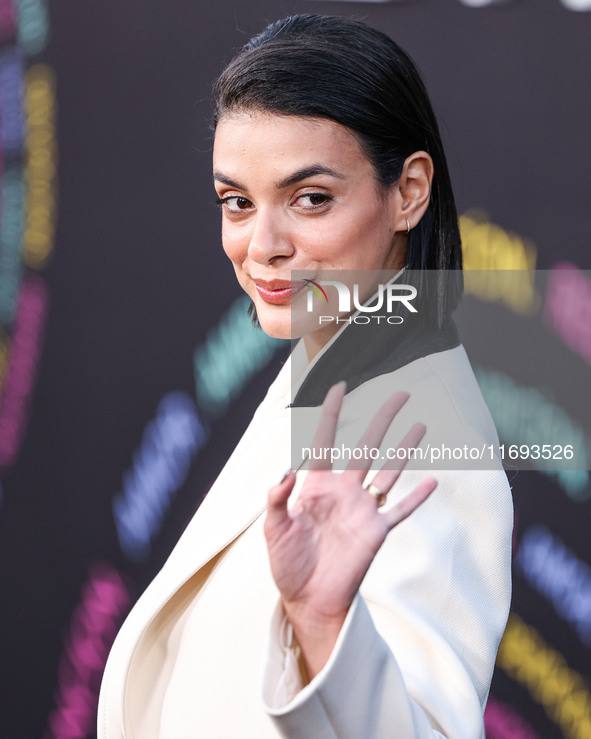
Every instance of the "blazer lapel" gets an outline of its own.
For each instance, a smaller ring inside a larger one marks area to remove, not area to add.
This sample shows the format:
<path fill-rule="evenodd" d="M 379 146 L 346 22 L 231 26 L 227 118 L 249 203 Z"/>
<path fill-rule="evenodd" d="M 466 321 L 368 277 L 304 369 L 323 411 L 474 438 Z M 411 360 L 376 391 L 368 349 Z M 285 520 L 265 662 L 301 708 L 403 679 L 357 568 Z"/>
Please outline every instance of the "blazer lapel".
<path fill-rule="evenodd" d="M 230 543 L 256 519 L 266 507 L 268 490 L 277 483 L 290 465 L 291 449 L 290 408 L 281 408 L 254 419 L 244 436 L 210 490 L 176 546 L 165 566 L 166 576 L 171 583 L 176 582 L 175 589 Z"/>
<path fill-rule="evenodd" d="M 166 562 L 142 598 L 145 613 L 154 613 L 194 574 L 245 530 L 265 510 L 269 488 L 278 482 L 290 464 L 291 450 L 290 396 L 291 382 L 291 357 L 282 368 L 256 412 L 237 446 L 198 509 Z M 231 423 L 231 416 L 226 422 Z"/>

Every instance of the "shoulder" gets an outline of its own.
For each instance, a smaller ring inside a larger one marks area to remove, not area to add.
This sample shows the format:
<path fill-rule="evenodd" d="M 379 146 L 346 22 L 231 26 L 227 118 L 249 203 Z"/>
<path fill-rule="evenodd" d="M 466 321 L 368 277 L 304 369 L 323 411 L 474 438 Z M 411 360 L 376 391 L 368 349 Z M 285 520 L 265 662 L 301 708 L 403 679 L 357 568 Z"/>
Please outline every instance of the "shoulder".
<path fill-rule="evenodd" d="M 498 438 L 490 413 L 484 401 L 464 347 L 460 345 L 454 348 L 422 357 L 392 372 L 375 377 L 359 386 L 347 396 L 345 412 L 347 420 L 353 422 L 371 417 L 387 397 L 398 391 L 410 393 L 410 398 L 397 419 L 399 424 L 426 423 L 430 436 L 437 436 L 442 441 L 480 439 L 484 442 L 496 445 Z"/>

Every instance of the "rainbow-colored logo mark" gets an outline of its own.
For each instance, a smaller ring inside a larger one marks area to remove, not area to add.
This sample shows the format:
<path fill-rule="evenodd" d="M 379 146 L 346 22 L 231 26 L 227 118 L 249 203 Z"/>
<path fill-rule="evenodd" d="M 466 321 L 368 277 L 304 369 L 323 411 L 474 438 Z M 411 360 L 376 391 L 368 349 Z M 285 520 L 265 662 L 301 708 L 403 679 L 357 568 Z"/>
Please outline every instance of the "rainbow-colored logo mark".
<path fill-rule="evenodd" d="M 309 288 L 319 297 L 322 303 L 324 297 L 324 302 L 328 302 L 328 298 L 323 288 L 317 283 L 312 280 L 308 279 L 303 279 L 306 283 L 308 288 Z"/>

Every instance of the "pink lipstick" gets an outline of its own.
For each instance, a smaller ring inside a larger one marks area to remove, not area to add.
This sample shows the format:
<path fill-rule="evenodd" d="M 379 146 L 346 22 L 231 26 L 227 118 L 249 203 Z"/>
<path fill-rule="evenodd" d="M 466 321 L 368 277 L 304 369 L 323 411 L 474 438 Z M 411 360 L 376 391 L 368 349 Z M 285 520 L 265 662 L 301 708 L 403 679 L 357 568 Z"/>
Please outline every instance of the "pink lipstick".
<path fill-rule="evenodd" d="M 270 281 L 258 280 L 254 280 L 257 291 L 263 300 L 268 303 L 277 305 L 289 302 L 292 296 L 304 287 L 306 283 L 300 282 L 293 283 L 287 280 L 274 280 Z"/>

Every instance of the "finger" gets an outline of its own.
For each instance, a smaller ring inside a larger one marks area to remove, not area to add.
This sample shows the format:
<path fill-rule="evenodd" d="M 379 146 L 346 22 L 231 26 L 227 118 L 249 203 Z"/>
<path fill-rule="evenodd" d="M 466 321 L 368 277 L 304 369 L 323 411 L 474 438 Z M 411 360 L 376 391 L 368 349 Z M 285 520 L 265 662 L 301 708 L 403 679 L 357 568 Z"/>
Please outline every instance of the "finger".
<path fill-rule="evenodd" d="M 431 494 L 437 486 L 437 479 L 430 477 L 424 480 L 415 487 L 412 492 L 391 508 L 382 514 L 386 522 L 389 531 L 413 513 Z"/>
<path fill-rule="evenodd" d="M 331 387 L 328 392 L 323 403 L 320 419 L 314 438 L 313 447 L 317 451 L 310 463 L 309 470 L 331 470 L 331 462 L 330 455 L 325 459 L 326 455 L 317 452 L 324 449 L 333 447 L 335 440 L 339 414 L 344 396 L 346 391 L 346 384 L 344 381 L 336 384 Z"/>
<path fill-rule="evenodd" d="M 370 449 L 375 449 L 379 448 L 394 418 L 407 401 L 410 395 L 405 392 L 397 392 L 385 402 L 382 405 L 371 421 L 369 425 L 358 442 L 357 448 L 362 449 L 366 446 Z M 358 479 L 362 481 L 370 467 L 373 461 L 369 453 L 356 460 L 352 459 L 347 466 L 346 470 L 356 470 Z"/>
<path fill-rule="evenodd" d="M 386 493 L 391 489 L 406 466 L 411 461 L 415 458 L 417 449 L 426 432 L 426 425 L 419 423 L 413 425 L 409 431 L 401 441 L 394 451 L 393 457 L 384 464 L 381 470 L 377 473 L 372 481 L 379 489 Z"/>
<path fill-rule="evenodd" d="M 291 520 L 288 512 L 287 503 L 296 481 L 296 474 L 291 470 L 289 470 L 278 485 L 271 488 L 268 495 L 268 504 L 266 517 L 264 527 L 266 537 L 269 539 L 275 535 L 282 533 L 289 524 Z"/>

